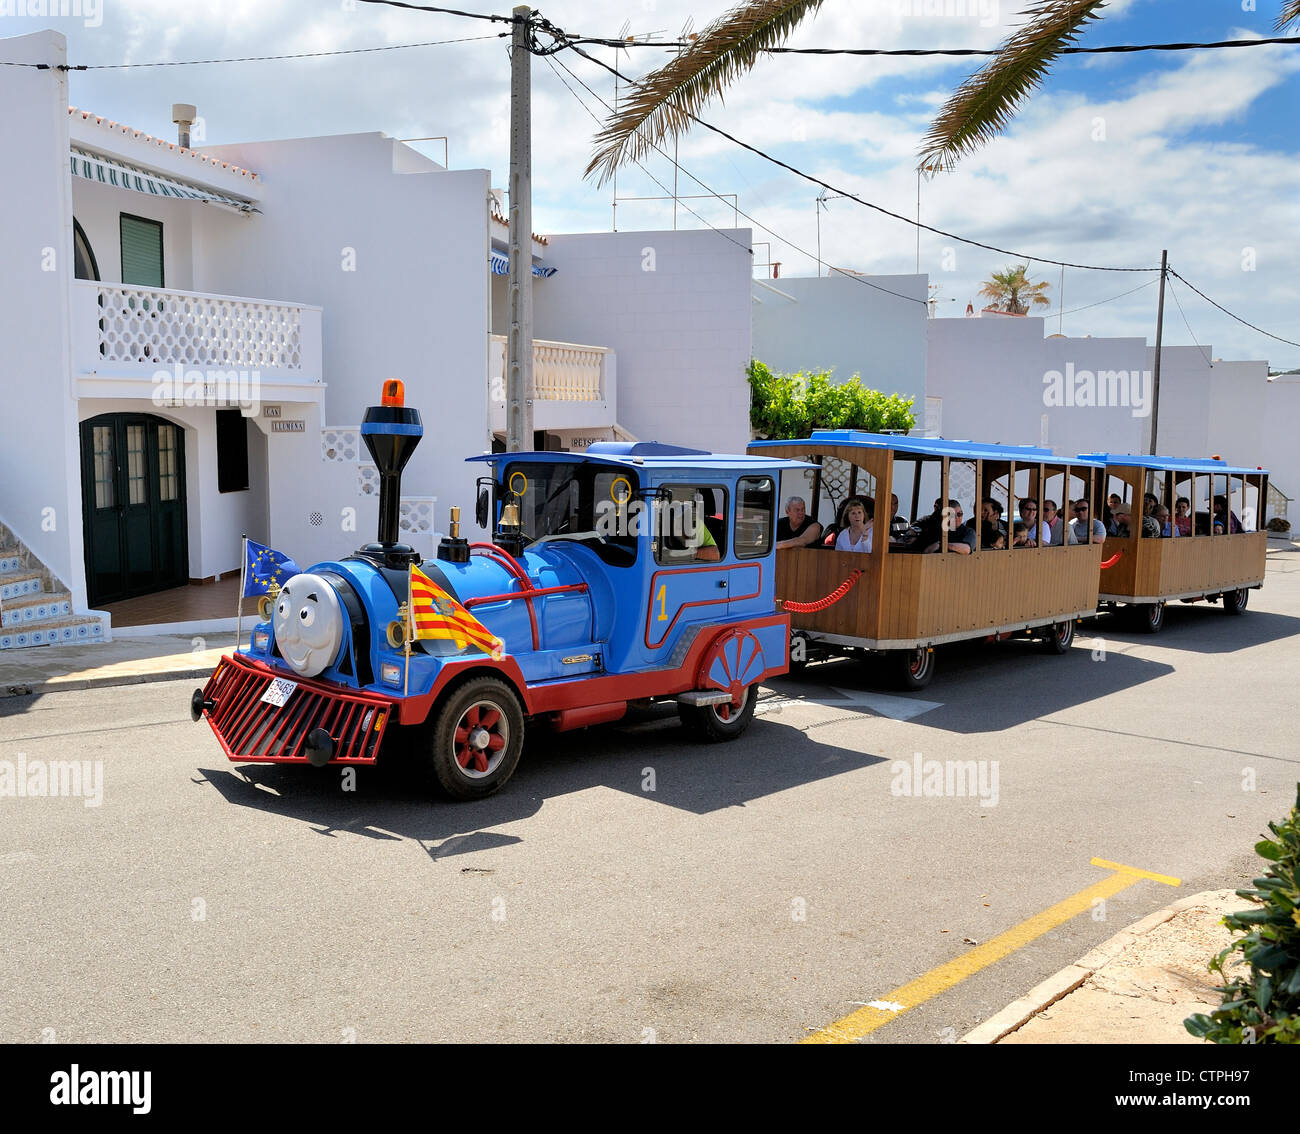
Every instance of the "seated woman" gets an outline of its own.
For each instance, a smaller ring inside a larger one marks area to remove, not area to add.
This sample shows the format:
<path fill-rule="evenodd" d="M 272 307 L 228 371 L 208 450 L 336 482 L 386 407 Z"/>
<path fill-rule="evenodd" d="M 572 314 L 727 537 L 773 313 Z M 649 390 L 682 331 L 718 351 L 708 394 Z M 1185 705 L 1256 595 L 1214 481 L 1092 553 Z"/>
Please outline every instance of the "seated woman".
<path fill-rule="evenodd" d="M 1173 521 L 1179 536 L 1190 536 L 1193 532 L 1193 518 L 1191 514 L 1190 500 L 1186 497 L 1177 497 Z"/>
<path fill-rule="evenodd" d="M 838 536 L 835 545 L 835 550 L 871 553 L 872 547 L 874 505 L 870 498 L 866 500 L 853 498 L 846 503 L 844 511 L 845 526 Z"/>

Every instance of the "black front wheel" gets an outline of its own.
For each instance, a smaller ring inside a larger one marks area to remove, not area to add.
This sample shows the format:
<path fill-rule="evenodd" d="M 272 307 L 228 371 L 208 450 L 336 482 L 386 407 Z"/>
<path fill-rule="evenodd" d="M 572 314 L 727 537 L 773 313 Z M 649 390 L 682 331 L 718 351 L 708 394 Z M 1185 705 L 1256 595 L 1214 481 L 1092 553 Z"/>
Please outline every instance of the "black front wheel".
<path fill-rule="evenodd" d="M 1225 613 L 1233 616 L 1244 614 L 1247 608 L 1249 591 L 1245 588 L 1223 593 L 1222 597 Z"/>
<path fill-rule="evenodd" d="M 1138 604 L 1134 609 L 1134 616 L 1138 630 L 1144 633 L 1154 634 L 1162 630 L 1165 614 L 1165 603 L 1161 602 Z"/>
<path fill-rule="evenodd" d="M 436 711 L 432 732 L 431 768 L 438 784 L 447 795 L 459 800 L 481 799 L 494 793 L 506 783 L 518 765 L 524 738 L 524 717 L 517 696 L 507 684 L 495 678 L 479 677 L 468 681 L 451 692 Z"/>

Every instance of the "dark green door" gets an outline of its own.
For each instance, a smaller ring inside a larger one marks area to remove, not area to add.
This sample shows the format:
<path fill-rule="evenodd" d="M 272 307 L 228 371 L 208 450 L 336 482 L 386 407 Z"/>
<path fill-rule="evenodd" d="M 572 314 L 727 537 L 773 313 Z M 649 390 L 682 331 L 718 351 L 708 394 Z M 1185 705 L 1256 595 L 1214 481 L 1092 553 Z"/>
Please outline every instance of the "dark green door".
<path fill-rule="evenodd" d="M 92 606 L 182 585 L 188 580 L 183 439 L 180 427 L 153 416 L 138 414 L 110 414 L 88 420 L 81 425 L 83 503 L 88 596 Z"/>

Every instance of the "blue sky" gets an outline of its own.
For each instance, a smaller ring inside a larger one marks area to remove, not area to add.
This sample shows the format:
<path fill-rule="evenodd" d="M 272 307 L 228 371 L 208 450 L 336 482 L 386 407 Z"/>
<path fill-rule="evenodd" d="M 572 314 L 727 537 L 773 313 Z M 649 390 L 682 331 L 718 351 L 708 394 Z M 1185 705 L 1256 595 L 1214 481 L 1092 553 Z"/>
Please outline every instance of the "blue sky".
<path fill-rule="evenodd" d="M 1150 266 L 1168 247 L 1171 265 L 1220 303 L 1267 330 L 1300 342 L 1300 283 L 1294 270 L 1300 245 L 1300 45 L 1202 52 L 1077 58 L 1061 60 L 1003 137 L 921 187 L 921 219 L 935 227 L 1030 255 L 1107 265 Z M 452 166 L 491 168 L 495 185 L 505 184 L 509 73 L 503 44 L 493 40 L 329 59 L 73 73 L 72 103 L 153 133 L 171 136 L 170 103 L 195 102 L 209 143 L 380 130 L 397 137 L 448 135 Z M 907 217 L 916 215 L 916 150 L 934 112 L 976 63 L 968 60 L 786 56 L 764 60 L 703 117 L 805 170 Z M 117 63 L 356 48 L 493 33 L 493 24 L 332 0 L 76 0 L 83 18 L 0 17 L 0 38 L 52 26 L 67 35 L 72 63 Z M 791 46 L 994 47 L 1018 20 L 1020 0 L 825 0 L 820 13 L 795 32 Z M 783 275 L 815 275 L 818 188 L 698 130 L 679 145 L 678 164 L 719 194 L 739 194 L 739 207 L 770 231 L 754 230 L 756 258 L 780 260 Z M 534 220 L 540 232 L 609 230 L 612 191 L 582 178 L 596 124 L 543 59 L 534 60 Z M 1281 1 L 1196 0 L 1116 0 L 1083 36 L 1083 45 L 1270 36 Z M 1031 263 L 1030 275 L 1051 282 L 1050 330 L 1083 335 L 1154 335 L 1155 286 L 1077 313 L 1155 277 L 1067 270 L 1062 298 L 1059 269 Z M 917 270 L 914 228 L 840 199 L 820 212 L 823 259 L 838 267 L 883 275 Z M 672 0 L 538 0 L 542 13 L 567 30 L 596 35 L 659 33 L 673 39 L 690 19 L 698 30 L 726 9 L 725 3 Z M 1225 358 L 1267 358 L 1276 369 L 1300 366 L 1300 349 L 1274 342 L 1228 319 L 1183 287 L 1166 308 L 1165 342 L 1200 345 Z M 936 286 L 940 316 L 959 315 L 988 274 L 1013 259 L 924 233 L 919 262 Z M 672 161 L 657 157 L 619 177 L 620 197 L 651 197 L 672 184 Z M 672 203 L 622 202 L 619 229 L 672 227 Z M 677 212 L 681 227 L 730 226 L 730 201 L 686 201 Z M 611 76 L 568 53 L 562 60 L 607 102 L 614 96 Z M 665 56 L 645 49 L 621 55 L 619 68 L 641 74 Z M 0 12 L 40 7 L 41 0 L 0 0 Z M 468 1 L 469 10 L 506 12 L 510 6 Z M 591 112 L 605 112 L 586 91 L 574 87 Z M 680 192 L 704 193 L 683 171 Z"/>

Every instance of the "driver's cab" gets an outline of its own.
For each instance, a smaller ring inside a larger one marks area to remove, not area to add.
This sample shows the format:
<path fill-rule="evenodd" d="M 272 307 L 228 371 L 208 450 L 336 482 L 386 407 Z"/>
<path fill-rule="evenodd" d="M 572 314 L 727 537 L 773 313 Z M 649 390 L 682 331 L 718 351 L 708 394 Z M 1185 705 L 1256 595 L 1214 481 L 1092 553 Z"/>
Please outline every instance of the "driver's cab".
<path fill-rule="evenodd" d="M 482 527 L 491 521 L 494 542 L 515 556 L 540 586 L 553 576 L 544 567 L 560 558 L 572 564 L 590 586 L 595 637 L 603 646 L 603 663 L 608 673 L 629 672 L 678 664 L 679 647 L 703 627 L 773 612 L 773 562 L 779 466 L 794 463 L 748 456 L 726 456 L 654 443 L 597 443 L 582 454 L 556 453 L 497 454 L 477 459 L 491 461 L 495 476 L 481 480 L 477 517 Z"/>

